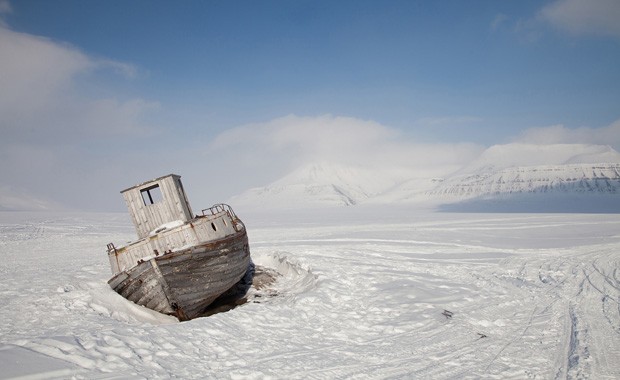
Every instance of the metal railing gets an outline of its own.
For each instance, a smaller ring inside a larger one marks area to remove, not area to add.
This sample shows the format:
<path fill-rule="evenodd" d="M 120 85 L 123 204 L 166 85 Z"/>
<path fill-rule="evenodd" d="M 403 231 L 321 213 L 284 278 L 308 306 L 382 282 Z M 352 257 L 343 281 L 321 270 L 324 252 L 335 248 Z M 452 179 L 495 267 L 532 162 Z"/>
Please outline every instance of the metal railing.
<path fill-rule="evenodd" d="M 202 216 L 212 216 L 224 212 L 228 214 L 232 221 L 234 225 L 236 231 L 242 230 L 238 227 L 240 226 L 245 229 L 243 222 L 239 219 L 230 205 L 221 203 L 223 204 L 217 204 L 211 207 L 206 209 L 202 209 Z"/>

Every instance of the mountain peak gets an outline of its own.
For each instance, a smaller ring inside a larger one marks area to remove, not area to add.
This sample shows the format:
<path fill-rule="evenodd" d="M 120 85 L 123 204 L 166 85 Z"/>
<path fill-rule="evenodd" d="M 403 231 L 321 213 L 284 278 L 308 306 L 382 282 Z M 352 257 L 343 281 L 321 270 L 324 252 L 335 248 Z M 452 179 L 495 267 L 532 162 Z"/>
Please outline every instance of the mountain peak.
<path fill-rule="evenodd" d="M 322 206 L 348 206 L 363 203 L 375 203 L 430 202 L 434 204 L 513 194 L 578 194 L 582 195 L 595 194 L 615 195 L 620 201 L 620 153 L 607 146 L 571 144 L 538 145 L 532 144 L 509 144 L 491 146 L 475 160 L 447 178 L 426 177 L 418 171 L 402 169 L 406 165 L 377 167 L 348 165 L 318 161 L 302 166 L 280 179 L 267 186 L 251 189 L 232 199 L 232 203 L 259 207 L 304 208 Z"/>

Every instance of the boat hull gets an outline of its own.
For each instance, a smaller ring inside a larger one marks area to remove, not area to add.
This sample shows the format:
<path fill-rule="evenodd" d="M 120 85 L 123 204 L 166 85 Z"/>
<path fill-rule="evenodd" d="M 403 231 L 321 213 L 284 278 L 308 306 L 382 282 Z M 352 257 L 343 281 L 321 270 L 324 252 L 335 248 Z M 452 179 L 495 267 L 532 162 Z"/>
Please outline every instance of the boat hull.
<path fill-rule="evenodd" d="M 135 266 L 119 273 L 108 281 L 109 285 L 118 293 L 129 300 L 153 310 L 175 316 L 182 321 L 200 317 L 212 302 L 240 281 L 250 266 L 250 255 L 247 235 L 245 229 L 221 239 L 211 241 L 159 256 L 140 262 Z"/>

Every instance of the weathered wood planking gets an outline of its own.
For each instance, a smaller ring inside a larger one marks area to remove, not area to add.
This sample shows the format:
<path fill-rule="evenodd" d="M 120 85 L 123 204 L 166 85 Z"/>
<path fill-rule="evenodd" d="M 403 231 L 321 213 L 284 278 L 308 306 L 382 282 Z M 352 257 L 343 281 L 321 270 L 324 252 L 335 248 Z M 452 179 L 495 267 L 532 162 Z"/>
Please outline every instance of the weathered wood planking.
<path fill-rule="evenodd" d="M 243 229 L 234 235 L 217 241 L 170 254 L 153 258 L 115 276 L 109 282 L 111 287 L 126 298 L 138 304 L 163 313 L 175 315 L 182 320 L 191 319 L 201 315 L 207 306 L 223 293 L 232 287 L 243 277 L 250 266 L 250 256 L 247 235 Z"/>
<path fill-rule="evenodd" d="M 172 174 L 131 187 L 121 192 L 128 207 L 138 234 L 139 238 L 144 238 L 161 225 L 178 220 L 186 222 L 193 218 L 192 212 L 180 179 L 180 176 Z M 161 193 L 162 199 L 151 204 L 146 202 L 143 197 L 143 191 L 153 187 L 157 187 Z"/>
<path fill-rule="evenodd" d="M 146 237 L 124 247 L 119 247 L 114 250 L 109 251 L 109 257 L 113 275 L 137 264 L 140 260 L 153 256 L 162 255 L 167 252 L 198 245 L 204 242 L 220 239 L 228 235 L 236 233 L 236 228 L 240 228 L 240 225 L 235 225 L 229 215 L 225 211 L 214 215 L 201 216 L 182 226 L 155 234 Z"/>
<path fill-rule="evenodd" d="M 228 205 L 217 205 L 203 211 L 203 215 L 192 217 L 192 212 L 179 176 L 172 174 L 131 187 L 121 192 L 126 202 L 139 237 L 137 241 L 122 247 L 115 247 L 112 243 L 107 246 L 113 277 L 108 282 L 112 288 L 127 299 L 156 311 L 177 316 L 181 320 L 188 320 L 202 315 L 209 304 L 236 285 L 252 268 L 246 229 Z"/>

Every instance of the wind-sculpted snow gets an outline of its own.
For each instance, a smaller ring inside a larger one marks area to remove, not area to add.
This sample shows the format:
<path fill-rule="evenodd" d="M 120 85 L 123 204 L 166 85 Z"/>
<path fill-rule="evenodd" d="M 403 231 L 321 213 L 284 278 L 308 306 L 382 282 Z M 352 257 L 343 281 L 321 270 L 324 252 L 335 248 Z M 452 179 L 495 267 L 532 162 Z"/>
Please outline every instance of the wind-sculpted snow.
<path fill-rule="evenodd" d="M 27 376 L 34 378 L 427 378 L 620 378 L 620 216 L 612 214 L 454 214 L 421 212 L 413 208 L 359 207 L 303 213 L 240 214 L 248 229 L 253 261 L 276 280 L 248 293 L 248 302 L 229 311 L 182 323 L 133 304 L 114 293 L 106 283 L 110 275 L 105 249 L 106 242 L 131 240 L 134 232 L 127 216 L 110 214 L 44 214 L 0 213 L 0 319 L 0 378 Z"/>
<path fill-rule="evenodd" d="M 260 251 L 253 257 L 254 262 L 261 267 L 267 268 L 273 272 L 275 281 L 272 285 L 267 286 L 267 293 L 280 298 L 294 297 L 295 295 L 303 293 L 311 289 L 316 286 L 316 279 L 311 270 L 298 263 L 294 259 L 295 255 L 288 252 L 274 252 L 266 254 L 261 254 Z"/>

